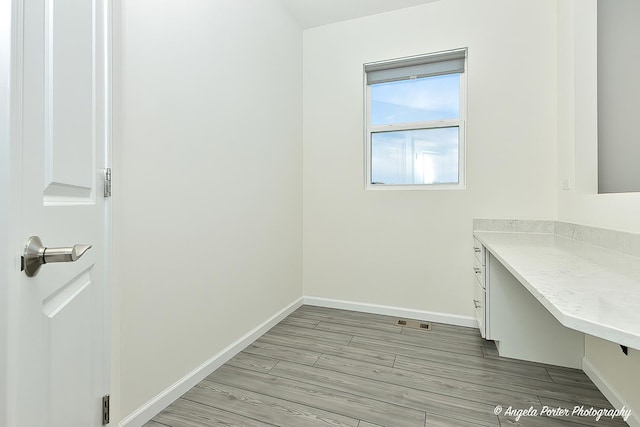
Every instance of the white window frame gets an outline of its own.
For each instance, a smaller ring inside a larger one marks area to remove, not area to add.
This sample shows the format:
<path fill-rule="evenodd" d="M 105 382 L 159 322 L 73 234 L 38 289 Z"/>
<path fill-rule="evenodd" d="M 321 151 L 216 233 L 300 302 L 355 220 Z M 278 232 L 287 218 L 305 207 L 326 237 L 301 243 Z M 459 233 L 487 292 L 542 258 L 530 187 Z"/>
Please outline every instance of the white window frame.
<path fill-rule="evenodd" d="M 370 124 L 371 112 L 371 86 L 367 82 L 367 74 L 364 68 L 369 65 L 401 61 L 444 54 L 451 51 L 437 53 L 366 64 L 363 67 L 364 100 L 365 146 L 365 189 L 370 190 L 462 190 L 466 188 L 466 131 L 465 127 L 467 107 L 467 56 L 465 47 L 464 71 L 460 73 L 460 115 L 458 119 L 427 121 L 397 124 L 378 125 L 374 126 Z M 458 183 L 444 184 L 372 184 L 372 134 L 380 132 L 445 128 L 447 127 L 458 127 L 459 131 L 458 162 Z"/>

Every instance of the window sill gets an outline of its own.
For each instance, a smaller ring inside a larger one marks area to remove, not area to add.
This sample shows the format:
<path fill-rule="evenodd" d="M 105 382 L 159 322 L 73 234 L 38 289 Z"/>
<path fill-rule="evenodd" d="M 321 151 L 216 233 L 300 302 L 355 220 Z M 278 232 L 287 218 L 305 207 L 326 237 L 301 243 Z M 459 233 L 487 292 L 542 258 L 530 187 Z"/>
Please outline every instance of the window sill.
<path fill-rule="evenodd" d="M 394 191 L 431 191 L 454 190 L 465 190 L 466 186 L 462 183 L 457 184 L 423 184 L 425 185 L 417 184 L 398 185 L 376 184 L 366 184 L 365 188 L 366 190 L 381 191 L 393 190 Z"/>

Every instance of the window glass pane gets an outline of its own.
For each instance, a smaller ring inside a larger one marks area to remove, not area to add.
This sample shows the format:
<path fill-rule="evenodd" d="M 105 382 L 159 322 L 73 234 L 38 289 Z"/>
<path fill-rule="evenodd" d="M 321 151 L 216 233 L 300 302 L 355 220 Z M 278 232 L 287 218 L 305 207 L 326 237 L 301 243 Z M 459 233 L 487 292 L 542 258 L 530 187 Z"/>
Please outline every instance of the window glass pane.
<path fill-rule="evenodd" d="M 436 120 L 455 119 L 460 117 L 460 74 L 449 74 L 445 75 L 377 84 L 371 85 L 371 125 L 377 125 L 394 124 Z"/>
<path fill-rule="evenodd" d="M 455 184 L 459 182 L 458 168 L 459 156 L 459 127 L 454 127 L 373 133 L 371 142 L 372 152 L 372 183 L 397 185 L 410 184 Z"/>

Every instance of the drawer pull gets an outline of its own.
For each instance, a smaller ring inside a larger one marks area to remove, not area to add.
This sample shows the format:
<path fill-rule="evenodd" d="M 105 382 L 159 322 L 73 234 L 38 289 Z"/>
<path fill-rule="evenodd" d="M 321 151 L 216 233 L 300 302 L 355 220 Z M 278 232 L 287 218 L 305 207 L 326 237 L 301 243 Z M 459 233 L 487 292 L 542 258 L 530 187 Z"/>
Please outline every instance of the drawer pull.
<path fill-rule="evenodd" d="M 473 299 L 474 305 L 476 309 L 481 308 L 481 306 L 480 301 L 474 299 L 474 301 Z"/>
<path fill-rule="evenodd" d="M 475 253 L 479 253 L 481 252 L 481 248 L 477 247 L 475 247 L 473 248 Z"/>
<path fill-rule="evenodd" d="M 481 269 L 476 267 L 474 267 L 474 272 L 477 274 L 481 273 Z"/>

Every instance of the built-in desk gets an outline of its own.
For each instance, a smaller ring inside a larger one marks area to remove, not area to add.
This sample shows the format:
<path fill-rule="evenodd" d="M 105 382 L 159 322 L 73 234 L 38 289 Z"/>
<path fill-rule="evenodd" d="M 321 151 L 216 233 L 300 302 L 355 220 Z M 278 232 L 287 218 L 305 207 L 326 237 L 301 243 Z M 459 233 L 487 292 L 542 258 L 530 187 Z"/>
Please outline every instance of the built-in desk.
<path fill-rule="evenodd" d="M 486 259 L 484 278 L 486 290 L 485 319 L 486 338 L 496 340 L 500 353 L 506 356 L 574 367 L 578 367 L 584 351 L 582 332 L 640 350 L 640 258 L 553 233 L 530 233 L 475 231 L 473 235 L 482 244 Z"/>

